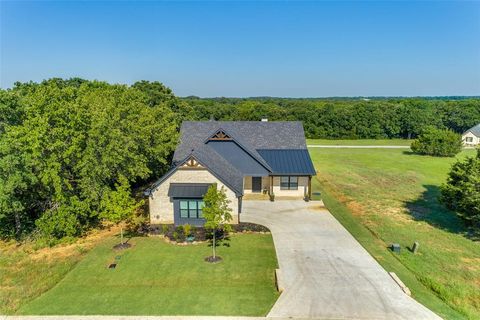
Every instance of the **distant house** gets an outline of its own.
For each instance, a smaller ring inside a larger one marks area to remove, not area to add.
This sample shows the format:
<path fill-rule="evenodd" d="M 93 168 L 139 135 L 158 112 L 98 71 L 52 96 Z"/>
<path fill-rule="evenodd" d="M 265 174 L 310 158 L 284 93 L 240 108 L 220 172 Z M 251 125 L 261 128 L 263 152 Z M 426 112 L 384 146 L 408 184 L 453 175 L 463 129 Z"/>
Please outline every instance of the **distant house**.
<path fill-rule="evenodd" d="M 477 125 L 465 131 L 462 135 L 462 143 L 466 146 L 475 146 L 480 145 L 480 124 Z"/>
<path fill-rule="evenodd" d="M 274 195 L 276 199 L 284 197 L 310 200 L 311 194 L 311 179 L 316 173 L 307 149 L 302 123 L 297 121 L 271 122 L 263 118 L 262 121 L 188 121 L 181 124 L 180 140 L 173 157 L 172 168 L 145 192 L 149 199 L 150 220 L 152 224 L 182 224 L 203 225 L 204 221 L 202 213 L 203 197 L 210 185 L 216 184 L 217 188 L 225 187 L 232 211 L 233 223 L 239 223 L 242 207 L 242 201 L 245 195 L 256 193 Z"/>

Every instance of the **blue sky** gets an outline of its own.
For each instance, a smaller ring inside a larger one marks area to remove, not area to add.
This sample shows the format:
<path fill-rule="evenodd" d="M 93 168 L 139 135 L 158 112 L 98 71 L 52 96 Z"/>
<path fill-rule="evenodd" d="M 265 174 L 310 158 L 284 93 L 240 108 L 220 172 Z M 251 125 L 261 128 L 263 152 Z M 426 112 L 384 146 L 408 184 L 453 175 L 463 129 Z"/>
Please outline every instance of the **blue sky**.
<path fill-rule="evenodd" d="M 27 2 L 1 1 L 0 29 L 1 52 L 0 87 L 9 88 L 16 81 L 38 81 L 51 77 L 80 77 L 129 84 L 141 79 L 162 81 L 178 95 L 219 96 L 270 96 L 293 97 L 457 95 L 480 95 L 480 2 L 372 2 L 306 2 L 300 1 L 278 2 L 141 2 L 47 1 Z"/>

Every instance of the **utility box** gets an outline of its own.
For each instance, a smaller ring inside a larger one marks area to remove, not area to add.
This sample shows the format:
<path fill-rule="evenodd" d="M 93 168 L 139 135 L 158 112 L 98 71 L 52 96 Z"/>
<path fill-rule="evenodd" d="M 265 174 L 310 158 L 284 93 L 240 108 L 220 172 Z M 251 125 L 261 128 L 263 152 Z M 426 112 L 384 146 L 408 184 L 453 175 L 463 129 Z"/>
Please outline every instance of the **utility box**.
<path fill-rule="evenodd" d="M 399 254 L 400 252 L 400 248 L 401 250 L 400 244 L 395 243 L 391 245 L 391 250 L 395 253 Z"/>
<path fill-rule="evenodd" d="M 414 242 L 412 249 L 412 251 L 414 254 L 418 252 L 419 247 L 419 243 L 418 242 Z"/>

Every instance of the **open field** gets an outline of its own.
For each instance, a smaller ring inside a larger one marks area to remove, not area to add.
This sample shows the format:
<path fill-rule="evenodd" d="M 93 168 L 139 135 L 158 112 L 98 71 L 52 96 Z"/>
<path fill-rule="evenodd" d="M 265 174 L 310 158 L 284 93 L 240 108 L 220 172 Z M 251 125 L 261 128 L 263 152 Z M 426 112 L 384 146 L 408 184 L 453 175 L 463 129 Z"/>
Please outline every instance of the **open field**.
<path fill-rule="evenodd" d="M 332 213 L 387 270 L 396 272 L 412 291 L 416 299 L 443 317 L 452 319 L 465 318 L 480 318 L 480 244 L 468 238 L 468 231 L 457 217 L 445 209 L 438 203 L 439 185 L 445 181 L 447 172 L 454 159 L 450 158 L 437 158 L 414 155 L 405 150 L 393 149 L 312 149 L 310 151 L 318 173 L 317 180 L 313 182 L 323 192 L 322 197 Z M 394 256 L 386 247 L 392 243 L 401 243 L 402 253 Z M 414 256 L 406 247 L 411 247 L 414 241 L 420 242 L 420 252 Z M 474 150 L 465 150 L 458 156 L 474 155 Z"/>
<path fill-rule="evenodd" d="M 74 244 L 59 245 L 52 248 L 47 248 L 35 249 L 35 243 L 29 243 L 18 245 L 12 241 L 11 243 L 0 242 L 0 314 L 12 314 L 26 303 L 37 297 L 57 284 L 66 274 L 72 270 L 75 266 L 89 251 L 92 248 L 107 237 L 111 237 L 118 230 L 115 228 L 98 231 L 94 231 L 84 238 L 77 240 Z"/>
<path fill-rule="evenodd" d="M 231 237 L 230 247 L 219 247 L 218 253 L 225 260 L 217 264 L 208 264 L 202 259 L 211 254 L 211 248 L 204 244 L 181 246 L 169 244 L 157 237 L 140 237 L 131 239 L 132 248 L 118 252 L 112 251 L 112 246 L 119 241 L 115 238 L 111 238 L 96 247 L 61 281 L 52 289 L 20 309 L 19 314 L 75 314 L 150 315 L 244 315 L 253 316 L 266 315 L 278 297 L 274 280 L 274 270 L 277 264 L 272 238 L 270 234 L 236 234 Z M 108 269 L 107 265 L 115 260 L 116 255 L 120 257 L 116 269 Z"/>
<path fill-rule="evenodd" d="M 307 145 L 337 145 L 366 146 L 370 145 L 373 146 L 380 146 L 384 145 L 397 146 L 410 146 L 413 140 L 403 139 L 384 139 L 380 140 L 372 139 L 345 140 L 340 140 L 318 139 L 307 139 Z"/>

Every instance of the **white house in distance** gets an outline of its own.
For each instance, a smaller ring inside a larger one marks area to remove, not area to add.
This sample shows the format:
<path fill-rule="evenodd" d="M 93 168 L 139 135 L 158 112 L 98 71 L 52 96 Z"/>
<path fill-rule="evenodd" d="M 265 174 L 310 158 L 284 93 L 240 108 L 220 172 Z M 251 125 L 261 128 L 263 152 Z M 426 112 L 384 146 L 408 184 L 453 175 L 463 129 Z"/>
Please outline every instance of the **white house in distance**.
<path fill-rule="evenodd" d="M 480 145 L 480 124 L 477 125 L 465 131 L 462 135 L 462 141 L 463 145 L 473 147 L 479 145 Z"/>

